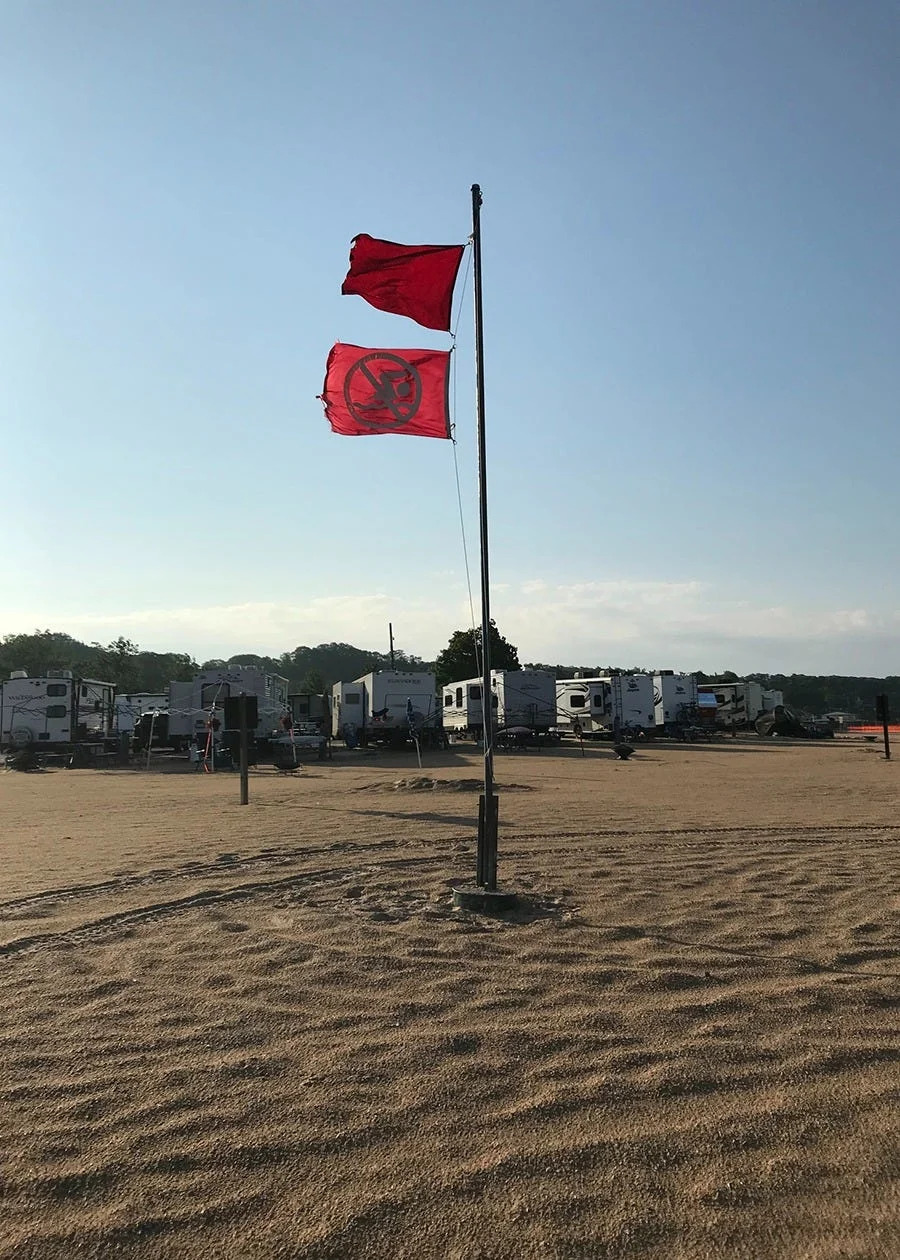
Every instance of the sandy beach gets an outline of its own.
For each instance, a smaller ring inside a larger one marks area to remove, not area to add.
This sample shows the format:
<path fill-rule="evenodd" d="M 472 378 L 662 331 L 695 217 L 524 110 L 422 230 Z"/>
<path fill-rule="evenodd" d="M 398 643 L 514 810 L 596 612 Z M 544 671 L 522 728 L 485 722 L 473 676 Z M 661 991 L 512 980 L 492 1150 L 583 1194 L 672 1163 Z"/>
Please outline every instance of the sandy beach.
<path fill-rule="evenodd" d="M 867 1260 L 900 1256 L 900 822 L 897 767 L 874 744 L 838 740 L 805 745 L 725 738 L 712 745 L 646 745 L 626 765 L 607 747 L 499 755 L 501 880 L 523 893 L 518 911 L 494 920 L 453 910 L 450 887 L 473 874 L 479 757 L 471 749 L 428 755 L 423 772 L 438 788 L 417 789 L 414 756 L 337 754 L 291 778 L 263 768 L 250 774 L 250 806 L 240 807 L 237 775 L 132 770 L 0 773 L 0 1124 L 3 1136 L 0 1256 L 14 1260 L 101 1256 L 244 1258 L 583 1258 Z"/>

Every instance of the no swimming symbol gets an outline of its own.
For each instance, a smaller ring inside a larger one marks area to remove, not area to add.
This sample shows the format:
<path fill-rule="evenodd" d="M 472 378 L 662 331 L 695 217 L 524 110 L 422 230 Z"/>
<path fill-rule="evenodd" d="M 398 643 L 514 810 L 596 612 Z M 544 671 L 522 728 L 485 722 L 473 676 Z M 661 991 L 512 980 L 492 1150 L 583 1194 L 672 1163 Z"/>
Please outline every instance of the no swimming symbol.
<path fill-rule="evenodd" d="M 359 424 L 381 429 L 394 429 L 407 425 L 415 416 L 422 400 L 422 384 L 416 368 L 399 356 L 385 352 L 374 352 L 361 357 L 346 373 L 343 392 L 348 411 Z"/>

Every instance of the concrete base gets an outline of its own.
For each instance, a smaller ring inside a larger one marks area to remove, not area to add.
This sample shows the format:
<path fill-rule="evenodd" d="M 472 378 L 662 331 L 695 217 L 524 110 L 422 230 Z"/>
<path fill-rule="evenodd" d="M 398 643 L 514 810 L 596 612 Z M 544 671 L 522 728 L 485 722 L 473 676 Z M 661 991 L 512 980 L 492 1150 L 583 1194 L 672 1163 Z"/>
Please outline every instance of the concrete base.
<path fill-rule="evenodd" d="M 475 885 L 453 888 L 453 902 L 455 907 L 478 913 L 499 913 L 513 908 L 517 902 L 517 895 L 513 892 L 501 890 L 491 890 Z"/>

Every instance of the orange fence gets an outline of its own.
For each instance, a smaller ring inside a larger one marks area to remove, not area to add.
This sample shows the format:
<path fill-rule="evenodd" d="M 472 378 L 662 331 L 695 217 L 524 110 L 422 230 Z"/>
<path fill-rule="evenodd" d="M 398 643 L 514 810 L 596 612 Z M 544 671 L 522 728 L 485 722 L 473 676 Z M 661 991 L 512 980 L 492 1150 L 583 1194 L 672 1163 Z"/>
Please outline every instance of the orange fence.
<path fill-rule="evenodd" d="M 846 729 L 848 733 L 865 734 L 882 734 L 883 730 L 882 724 L 858 724 L 848 726 Z M 900 734 L 900 724 L 888 724 L 888 732 L 892 735 L 896 735 Z"/>

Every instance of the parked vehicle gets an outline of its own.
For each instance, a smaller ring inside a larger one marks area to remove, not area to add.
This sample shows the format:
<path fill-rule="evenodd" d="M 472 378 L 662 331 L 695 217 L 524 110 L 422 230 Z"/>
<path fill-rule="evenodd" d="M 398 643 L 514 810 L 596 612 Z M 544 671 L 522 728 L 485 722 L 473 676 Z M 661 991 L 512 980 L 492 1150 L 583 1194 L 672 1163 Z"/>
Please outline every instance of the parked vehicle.
<path fill-rule="evenodd" d="M 288 708 L 295 727 L 313 724 L 324 729 L 330 729 L 331 722 L 330 707 L 327 695 L 310 692 L 299 692 L 288 694 Z"/>
<path fill-rule="evenodd" d="M 243 694 L 256 698 L 258 719 L 251 736 L 265 747 L 276 733 L 281 719 L 288 711 L 288 679 L 251 667 L 234 666 L 200 671 L 191 682 L 171 682 L 169 688 L 167 735 L 169 745 L 177 750 L 185 750 L 193 739 L 205 743 L 211 728 L 217 739 L 219 731 L 224 729 L 225 714 L 224 703 L 226 699 Z"/>
<path fill-rule="evenodd" d="M 763 689 L 759 683 L 747 679 L 733 682 L 713 682 L 698 685 L 698 695 L 714 695 L 716 702 L 716 724 L 723 727 L 740 729 L 752 726 L 756 720 L 766 709 Z"/>
<path fill-rule="evenodd" d="M 491 670 L 491 707 L 493 724 L 497 731 L 518 727 L 534 732 L 545 732 L 556 725 L 556 701 L 554 676 L 546 670 Z M 446 685 L 442 690 L 442 711 L 445 730 L 468 734 L 480 739 L 484 726 L 484 707 L 482 703 L 482 679 L 468 679 Z"/>
<path fill-rule="evenodd" d="M 350 746 L 378 743 L 404 744 L 413 732 L 427 742 L 434 742 L 439 730 L 435 698 L 435 679 L 432 673 L 383 670 L 369 673 L 354 681 L 336 683 L 332 690 L 332 734 L 343 739 Z"/>
<path fill-rule="evenodd" d="M 596 737 L 623 736 L 646 737 L 655 733 L 656 721 L 652 676 L 645 674 L 617 674 L 601 677 L 558 680 L 556 686 L 557 723 L 561 729 Z"/>
<path fill-rule="evenodd" d="M 115 728 L 120 735 L 133 733 L 136 725 L 143 714 L 166 711 L 168 707 L 168 693 L 132 693 L 130 694 L 116 694 L 114 702 L 114 720 Z"/>
<path fill-rule="evenodd" d="M 668 671 L 663 671 L 653 675 L 653 691 L 655 722 L 657 733 L 674 733 L 684 725 L 691 715 L 697 703 L 698 689 L 695 675 Z"/>
<path fill-rule="evenodd" d="M 25 670 L 16 670 L 0 685 L 0 747 L 21 749 L 32 746 L 39 751 L 70 751 L 78 744 L 115 745 L 113 730 L 115 685 L 108 682 L 74 676 L 72 670 L 52 669 L 43 677 L 29 677 Z"/>

